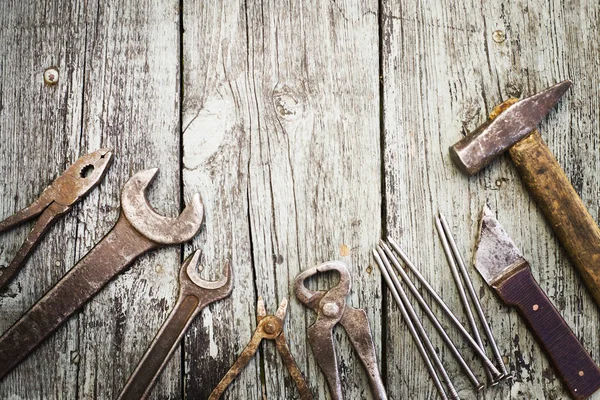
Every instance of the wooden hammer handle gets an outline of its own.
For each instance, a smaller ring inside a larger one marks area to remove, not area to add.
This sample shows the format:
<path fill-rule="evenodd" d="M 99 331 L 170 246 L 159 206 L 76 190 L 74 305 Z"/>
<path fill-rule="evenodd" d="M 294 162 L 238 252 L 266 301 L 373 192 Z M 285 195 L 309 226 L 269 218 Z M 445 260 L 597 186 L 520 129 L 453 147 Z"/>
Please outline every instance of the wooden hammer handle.
<path fill-rule="evenodd" d="M 536 129 L 532 134 L 512 146 L 509 152 L 529 192 L 534 198 L 576 267 L 595 300 L 596 304 L 600 306 L 600 230 L 562 169 L 544 142 L 539 133 Z"/>

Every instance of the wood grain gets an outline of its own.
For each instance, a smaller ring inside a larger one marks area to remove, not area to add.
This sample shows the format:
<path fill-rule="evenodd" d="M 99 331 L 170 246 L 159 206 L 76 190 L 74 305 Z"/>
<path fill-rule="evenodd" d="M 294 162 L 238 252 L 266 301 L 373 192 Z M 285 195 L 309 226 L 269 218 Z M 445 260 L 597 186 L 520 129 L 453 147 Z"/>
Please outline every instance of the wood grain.
<path fill-rule="evenodd" d="M 574 79 L 575 87 L 540 126 L 540 131 L 594 218 L 598 220 L 597 198 L 600 187 L 596 172 L 599 166 L 597 105 L 599 101 L 596 79 L 598 40 L 600 33 L 598 4 L 591 2 L 479 2 L 435 1 L 431 2 L 385 1 L 382 8 L 385 200 L 389 233 L 396 238 L 454 310 L 464 318 L 444 255 L 433 228 L 433 217 L 440 209 L 448 218 L 463 256 L 470 261 L 475 240 L 479 214 L 485 201 L 498 211 L 498 217 L 531 264 L 534 276 L 596 361 L 600 361 L 598 310 L 532 199 L 523 187 L 513 166 L 504 159 L 498 160 L 475 177 L 467 178 L 450 161 L 448 148 L 484 121 L 493 107 L 504 99 L 529 95 L 566 78 Z M 476 395 L 445 349 L 440 352 L 455 381 L 462 398 L 509 399 L 560 399 L 568 396 L 533 337 L 515 313 L 501 305 L 473 268 L 471 274 L 501 351 L 515 377 L 512 384 L 504 383 Z M 417 352 L 413 350 L 397 310 L 391 305 L 388 316 L 391 324 L 387 340 L 389 392 L 398 398 L 435 398 L 434 390 Z M 483 377 L 483 370 L 476 368 L 476 373 Z"/>
<path fill-rule="evenodd" d="M 189 363 L 187 391 L 205 398 L 249 339 L 255 325 L 255 296 L 262 295 L 271 313 L 283 297 L 291 298 L 285 327 L 290 349 L 316 396 L 324 398 L 328 389 L 306 342 L 306 328 L 316 317 L 297 302 L 291 293 L 291 281 L 301 270 L 330 259 L 341 259 L 350 264 L 355 285 L 348 303 L 367 309 L 375 337 L 380 335 L 380 311 L 379 278 L 371 272 L 368 250 L 380 235 L 380 205 L 378 93 L 377 3 L 265 2 L 220 2 L 184 2 L 184 138 L 185 192 L 201 184 L 210 192 L 206 232 L 201 241 L 208 262 L 215 264 L 229 252 L 234 252 L 236 286 L 231 300 L 215 306 L 210 320 L 197 321 L 197 332 L 209 330 L 204 339 L 189 334 L 185 349 L 199 361 Z M 229 398 L 297 398 L 297 392 L 273 345 L 265 343 L 260 356 L 247 367 L 224 395 Z M 344 373 L 344 389 L 348 398 L 369 397 L 368 382 L 345 334 L 340 333 L 338 357 Z M 215 337 L 215 349 L 206 336 Z"/>
<path fill-rule="evenodd" d="M 439 209 L 447 216 L 465 259 L 471 257 L 481 205 L 487 200 L 530 262 L 535 278 L 597 363 L 600 355 L 600 315 L 590 296 L 509 162 L 500 159 L 474 178 L 465 178 L 451 163 L 447 148 L 486 119 L 491 108 L 506 98 L 531 94 L 567 77 L 576 84 L 540 127 L 543 137 L 596 222 L 599 215 L 600 126 L 597 75 L 600 46 L 600 4 L 588 0 L 511 2 L 374 0 L 290 1 L 142 1 L 125 5 L 115 0 L 42 1 L 22 2 L 6 0 L 0 12 L 0 219 L 30 203 L 56 176 L 81 155 L 105 145 L 113 147 L 117 157 L 104 183 L 52 228 L 9 290 L 0 295 L 0 333 L 8 328 L 111 228 L 117 218 L 122 184 L 139 169 L 160 166 L 160 175 L 149 193 L 151 203 L 163 214 L 175 215 L 192 194 L 200 191 L 206 208 L 205 226 L 191 246 L 161 250 L 144 257 L 112 284 L 0 384 L 0 399 L 64 398 L 69 399 L 115 398 L 175 302 L 177 275 L 183 254 L 200 247 L 206 277 L 216 277 L 227 258 L 235 267 L 235 288 L 230 298 L 207 307 L 196 320 L 153 391 L 153 398 L 206 398 L 250 338 L 256 323 L 256 297 L 262 294 L 271 313 L 283 297 L 291 298 L 285 329 L 291 351 L 316 397 L 328 398 L 327 387 L 306 341 L 306 329 L 316 317 L 291 295 L 290 283 L 299 271 L 334 258 L 348 263 L 355 284 L 347 303 L 367 311 L 390 398 L 436 398 L 435 390 L 389 294 L 384 296 L 369 250 L 386 232 L 396 237 L 456 313 L 462 315 L 456 290 L 433 227 L 433 216 Z M 464 399 L 561 399 L 567 394 L 518 314 L 501 305 L 473 272 L 475 284 L 514 379 L 476 395 L 436 335 L 432 336 Z M 297 398 L 297 393 L 273 345 L 267 343 L 225 394 L 225 398 Z M 338 328 L 335 335 L 346 398 L 369 398 L 368 381 L 344 331 Z M 0 264 L 7 265 L 30 229 L 28 225 L 0 236 Z M 58 86 L 44 86 L 43 69 L 55 65 L 62 72 Z M 465 346 L 460 348 L 483 378 L 474 355 Z M 323 289 L 336 280 L 333 276 L 310 284 Z M 461 344 L 458 333 L 449 328 L 451 337 Z"/>

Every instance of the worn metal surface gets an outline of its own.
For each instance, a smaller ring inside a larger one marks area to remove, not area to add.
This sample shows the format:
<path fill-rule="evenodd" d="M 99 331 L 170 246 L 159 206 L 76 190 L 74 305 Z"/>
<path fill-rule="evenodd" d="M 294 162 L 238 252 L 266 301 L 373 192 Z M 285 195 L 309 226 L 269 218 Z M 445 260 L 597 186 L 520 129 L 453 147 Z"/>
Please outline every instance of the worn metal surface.
<path fill-rule="evenodd" d="M 514 268 L 520 268 L 525 261 L 519 249 L 499 223 L 487 204 L 482 210 L 480 226 L 474 260 L 474 266 L 489 285 L 491 285 L 506 278 Z"/>
<path fill-rule="evenodd" d="M 480 348 L 484 350 L 484 347 L 478 327 L 474 320 L 471 309 L 462 287 L 464 282 L 482 327 L 485 333 L 495 361 L 501 371 L 501 375 L 497 378 L 511 378 L 507 370 L 499 349 L 477 295 L 473 286 L 472 280 L 465 266 L 462 256 L 458 250 L 457 246 L 448 224 L 444 216 L 441 213 L 436 220 L 436 227 L 445 253 L 458 289 L 465 313 L 469 322 L 471 329 Z M 494 379 L 490 371 L 490 368 L 486 366 L 486 371 L 491 381 L 492 386 L 498 383 L 498 379 Z"/>
<path fill-rule="evenodd" d="M 241 354 L 214 389 L 209 396 L 209 400 L 219 400 L 227 388 L 235 379 L 246 366 L 256 353 L 262 341 L 266 339 L 274 341 L 285 366 L 289 372 L 295 384 L 301 399 L 306 400 L 312 400 L 313 396 L 308 386 L 302 373 L 299 369 L 286 341 L 284 333 L 284 322 L 287 311 L 288 301 L 284 298 L 278 308 L 274 315 L 268 315 L 262 297 L 259 297 L 257 304 L 257 326 L 251 340 L 244 349 Z"/>
<path fill-rule="evenodd" d="M 569 391 L 571 397 L 575 399 L 586 399 L 600 389 L 600 369 L 549 299 L 532 276 L 529 264 L 522 256 L 521 252 L 487 206 L 484 206 L 481 218 L 479 239 L 477 245 L 475 266 L 489 284 L 506 304 L 516 307 L 533 332 Z"/>
<path fill-rule="evenodd" d="M 352 308 L 346 304 L 346 298 L 349 294 L 352 284 L 350 273 L 344 263 L 331 261 L 308 269 L 299 274 L 294 281 L 294 292 L 297 298 L 301 303 L 317 312 L 317 319 L 307 330 L 308 340 L 314 355 L 329 385 L 330 394 L 333 399 L 341 400 L 343 396 L 340 373 L 333 334 L 333 329 L 338 323 L 344 327 L 360 359 L 366 370 L 373 395 L 378 399 L 387 399 L 385 388 L 379 371 L 374 344 L 365 310 Z M 328 271 L 335 271 L 339 273 L 339 284 L 325 291 L 317 291 L 309 290 L 305 285 L 306 279 Z"/>
<path fill-rule="evenodd" d="M 148 398 L 163 368 L 169 360 L 192 321 L 203 308 L 212 303 L 229 296 L 233 288 L 233 272 L 229 261 L 225 264 L 221 278 L 214 281 L 209 281 L 200 277 L 198 270 L 199 266 L 200 251 L 196 250 L 181 266 L 179 278 L 179 295 L 176 305 L 167 319 L 162 326 L 123 389 L 118 398 L 124 400 L 136 400 Z"/>
<path fill-rule="evenodd" d="M 472 175 L 478 172 L 487 165 L 533 131 L 546 115 L 551 111 L 568 89 L 572 86 L 572 82 L 567 80 L 553 86 L 513 104 L 502 113 L 494 118 L 487 121 L 450 148 L 450 156 L 457 166 L 466 174 Z"/>
<path fill-rule="evenodd" d="M 154 169 L 139 172 L 130 178 L 123 188 L 122 199 L 123 212 L 114 228 L 25 314 L 0 337 L 0 379 L 25 358 L 69 318 L 116 276 L 120 273 L 142 254 L 165 244 L 177 244 L 189 240 L 199 231 L 202 221 L 203 209 L 199 199 L 189 204 L 179 217 L 175 218 L 158 217 L 154 212 L 147 214 L 151 209 L 144 193 L 158 170 Z M 158 221 L 157 227 L 141 222 L 147 216 L 150 222 Z M 149 232 L 137 230 L 135 226 L 146 228 Z M 146 236 L 147 233 L 161 241 L 155 241 Z"/>
<path fill-rule="evenodd" d="M 42 193 L 31 205 L 19 211 L 0 222 L 0 234 L 14 227 L 39 216 L 38 220 L 20 248 L 8 266 L 0 270 L 0 292 L 11 281 L 21 268 L 31 252 L 37 245 L 45 233 L 56 220 L 67 212 L 90 191 L 102 181 L 113 158 L 112 153 L 104 148 L 81 157 L 73 164 L 48 187 Z"/>
<path fill-rule="evenodd" d="M 353 289 L 346 302 L 367 312 L 384 381 L 391 398 L 435 399 L 437 391 L 369 252 L 380 237 L 393 236 L 463 323 L 467 322 L 432 222 L 440 210 L 447 216 L 504 359 L 516 378 L 476 394 L 465 377 L 454 382 L 462 399 L 563 399 L 568 395 L 531 334 L 514 311 L 500 303 L 471 265 L 480 208 L 487 200 L 534 266 L 533 274 L 586 347 L 600 362 L 600 312 L 512 165 L 502 158 L 469 179 L 451 162 L 447 148 L 485 121 L 493 105 L 512 97 L 521 98 L 568 78 L 574 80 L 572 89 L 540 125 L 543 136 L 594 219 L 598 220 L 600 152 L 597 78 L 600 30 L 600 3 L 588 0 L 514 1 L 399 0 L 273 1 L 177 1 L 55 0 L 51 2 L 6 0 L 0 10 L 0 216 L 6 218 L 35 199 L 47 184 L 84 153 L 110 146 L 117 156 L 104 182 L 55 225 L 21 272 L 0 296 L 0 331 L 5 331 L 111 229 L 119 215 L 119 192 L 133 172 L 160 165 L 162 177 L 149 193 L 153 204 L 163 215 L 176 215 L 196 192 L 201 192 L 206 215 L 203 229 L 189 246 L 164 248 L 142 257 L 1 382 L 0 399 L 115 399 L 177 300 L 178 270 L 185 256 L 200 247 L 207 276 L 216 277 L 229 258 L 237 276 L 231 299 L 207 306 L 192 324 L 150 395 L 153 399 L 206 398 L 248 342 L 256 325 L 255 304 L 259 293 L 272 300 L 291 296 L 285 327 L 291 350 L 315 397 L 328 398 L 328 386 L 305 339 L 315 315 L 292 296 L 291 280 L 303 269 L 334 258 L 346 262 L 352 275 Z M 268 342 L 223 395 L 228 399 L 297 398 L 297 391 L 272 342 Z M 346 334 L 334 334 L 346 397 L 371 398 L 368 381 Z M 24 226 L 0 237 L 0 265 L 8 265 L 29 231 Z M 438 336 L 431 337 L 452 377 L 461 373 Z M 50 66 L 59 72 L 59 81 L 50 87 L 42 75 Z M 326 275 L 315 280 L 314 288 L 329 288 L 334 282 Z"/>

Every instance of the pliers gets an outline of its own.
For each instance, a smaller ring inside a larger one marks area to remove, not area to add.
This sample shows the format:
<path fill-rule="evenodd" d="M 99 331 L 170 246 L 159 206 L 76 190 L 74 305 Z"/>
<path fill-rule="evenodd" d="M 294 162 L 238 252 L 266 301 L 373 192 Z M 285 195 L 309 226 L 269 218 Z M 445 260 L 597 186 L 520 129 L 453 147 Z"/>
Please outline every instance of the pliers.
<path fill-rule="evenodd" d="M 252 358 L 258 349 L 263 339 L 267 339 L 274 340 L 277 348 L 290 374 L 296 385 L 302 400 L 312 400 L 313 396 L 291 353 L 283 332 L 283 327 L 288 305 L 288 301 L 284 298 L 276 312 L 275 315 L 267 315 L 264 300 L 259 296 L 257 303 L 257 327 L 250 341 L 238 358 L 210 395 L 208 400 L 217 400 L 222 396 L 228 386 L 248 363 Z"/>
<path fill-rule="evenodd" d="M 344 263 L 337 261 L 330 261 L 304 271 L 295 278 L 294 285 L 294 292 L 299 301 L 314 310 L 319 315 L 313 325 L 308 328 L 308 339 L 317 362 L 327 380 L 332 399 L 339 400 L 343 398 L 341 383 L 336 357 L 333 335 L 333 329 L 338 322 L 344 327 L 350 338 L 351 342 L 367 372 L 372 392 L 376 399 L 387 399 L 387 395 L 378 369 L 374 345 L 366 313 L 363 309 L 356 309 L 346 305 L 345 299 L 351 288 L 351 278 L 348 270 Z M 338 285 L 326 291 L 313 291 L 306 288 L 303 282 L 308 278 L 325 271 L 336 271 L 341 275 Z"/>
<path fill-rule="evenodd" d="M 32 250 L 36 246 L 52 224 L 60 217 L 65 214 L 103 179 L 113 159 L 113 153 L 106 149 L 101 149 L 80 158 L 73 164 L 47 188 L 43 191 L 39 198 L 29 206 L 0 222 L 0 233 L 5 231 L 39 216 L 38 220 L 14 258 L 8 266 L 0 272 L 0 291 L 4 288 L 15 276 Z"/>

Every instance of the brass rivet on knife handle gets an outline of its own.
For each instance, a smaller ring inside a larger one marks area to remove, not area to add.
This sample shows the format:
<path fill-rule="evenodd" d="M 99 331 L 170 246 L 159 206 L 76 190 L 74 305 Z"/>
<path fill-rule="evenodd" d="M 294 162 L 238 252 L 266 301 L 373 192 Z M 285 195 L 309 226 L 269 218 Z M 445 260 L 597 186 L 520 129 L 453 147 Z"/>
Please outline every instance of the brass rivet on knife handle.
<path fill-rule="evenodd" d="M 561 376 L 573 398 L 578 399 L 585 399 L 590 396 L 600 388 L 600 370 L 543 291 L 533 277 L 528 264 L 524 263 L 507 277 L 495 285 L 495 289 L 504 302 L 517 308 L 519 312 L 525 319 L 550 359 L 557 373 Z"/>
<path fill-rule="evenodd" d="M 505 303 L 516 307 L 535 335 L 543 349 L 552 362 L 555 370 L 560 375 L 574 399 L 585 399 L 600 388 L 600 370 L 532 276 L 529 265 L 520 251 L 488 207 L 484 205 L 475 255 L 475 267 L 484 279 Z"/>

